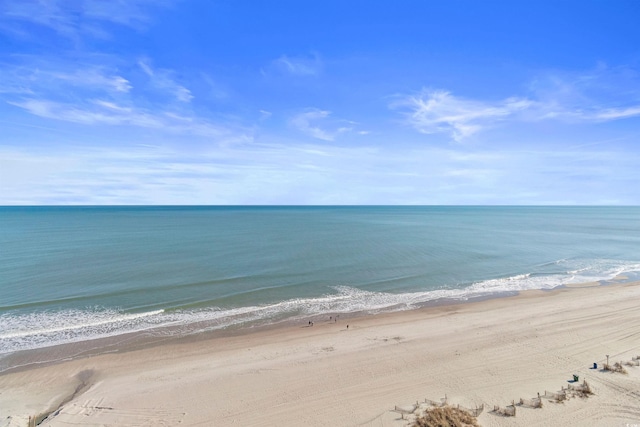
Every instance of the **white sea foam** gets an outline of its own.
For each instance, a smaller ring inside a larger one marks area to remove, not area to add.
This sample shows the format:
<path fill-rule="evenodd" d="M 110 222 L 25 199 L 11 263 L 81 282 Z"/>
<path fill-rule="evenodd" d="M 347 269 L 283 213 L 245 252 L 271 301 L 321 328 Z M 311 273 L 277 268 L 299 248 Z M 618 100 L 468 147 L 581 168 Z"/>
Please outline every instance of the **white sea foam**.
<path fill-rule="evenodd" d="M 461 286 L 421 291 L 400 293 L 374 292 L 343 285 L 333 287 L 333 292 L 319 297 L 290 299 L 270 304 L 223 309 L 216 307 L 193 310 L 179 310 L 173 311 L 157 310 L 140 313 L 126 313 L 118 310 L 95 308 L 84 310 L 70 310 L 17 314 L 6 313 L 0 316 L 0 354 L 109 337 L 135 332 L 144 332 L 156 335 L 185 334 L 249 324 L 274 322 L 286 319 L 299 319 L 328 314 L 353 313 L 357 312 L 366 313 L 411 309 L 430 302 L 444 299 L 465 300 L 506 292 L 514 292 L 532 289 L 551 289 L 562 285 L 610 279 L 625 272 L 640 271 L 640 263 L 604 260 L 580 261 L 560 260 L 555 263 L 559 271 L 521 274 L 481 281 Z"/>

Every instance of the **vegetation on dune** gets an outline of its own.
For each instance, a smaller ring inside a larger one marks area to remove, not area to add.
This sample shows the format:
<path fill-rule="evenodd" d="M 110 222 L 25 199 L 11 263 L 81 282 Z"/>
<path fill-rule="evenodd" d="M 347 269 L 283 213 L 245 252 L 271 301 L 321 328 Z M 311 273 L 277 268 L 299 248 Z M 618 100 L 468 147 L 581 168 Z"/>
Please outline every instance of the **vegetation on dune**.
<path fill-rule="evenodd" d="M 627 372 L 620 362 L 617 362 L 612 365 L 605 363 L 603 367 L 605 371 L 609 371 L 618 373 L 627 374 Z"/>
<path fill-rule="evenodd" d="M 417 417 L 412 427 L 480 427 L 477 423 L 476 417 L 463 410 L 450 406 L 445 406 L 441 407 L 435 407 L 427 409 L 423 415 Z"/>

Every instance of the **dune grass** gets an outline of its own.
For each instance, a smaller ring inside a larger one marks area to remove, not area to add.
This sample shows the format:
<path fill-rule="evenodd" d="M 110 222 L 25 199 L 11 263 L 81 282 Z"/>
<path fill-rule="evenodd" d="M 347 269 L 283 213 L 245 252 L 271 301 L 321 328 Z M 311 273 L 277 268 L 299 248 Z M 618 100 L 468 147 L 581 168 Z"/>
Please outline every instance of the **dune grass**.
<path fill-rule="evenodd" d="M 603 367 L 605 371 L 617 372 L 618 373 L 627 374 L 627 372 L 620 362 L 617 362 L 612 365 L 606 364 L 606 362 L 603 366 Z"/>
<path fill-rule="evenodd" d="M 423 415 L 417 417 L 412 427 L 480 427 L 477 423 L 476 417 L 463 410 L 447 405 L 442 407 L 434 407 L 426 410 Z"/>

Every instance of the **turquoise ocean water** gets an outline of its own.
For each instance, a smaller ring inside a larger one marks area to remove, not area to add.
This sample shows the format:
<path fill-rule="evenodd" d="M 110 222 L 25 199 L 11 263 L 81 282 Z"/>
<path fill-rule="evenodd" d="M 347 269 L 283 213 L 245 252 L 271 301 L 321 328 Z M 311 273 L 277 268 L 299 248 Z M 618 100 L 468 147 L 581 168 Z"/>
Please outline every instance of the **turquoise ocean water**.
<path fill-rule="evenodd" d="M 548 289 L 568 284 L 610 279 L 619 274 L 640 272 L 640 207 L 0 207 L 0 371 L 11 364 L 1 364 L 4 357 L 65 344 L 86 342 L 133 333 L 164 335 L 187 335 L 216 329 L 245 328 L 285 321 L 319 318 L 330 315 L 405 310 L 448 299 L 464 300 L 529 289 Z"/>

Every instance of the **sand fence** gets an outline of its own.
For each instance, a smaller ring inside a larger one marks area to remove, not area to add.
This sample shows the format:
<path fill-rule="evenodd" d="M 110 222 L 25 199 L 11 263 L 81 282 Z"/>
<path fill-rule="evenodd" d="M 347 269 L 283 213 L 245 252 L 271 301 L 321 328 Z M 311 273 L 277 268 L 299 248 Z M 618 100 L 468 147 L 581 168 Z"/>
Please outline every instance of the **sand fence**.
<path fill-rule="evenodd" d="M 569 384 L 566 388 L 562 386 L 560 391 L 552 392 L 545 390 L 543 397 L 548 399 L 557 403 L 563 402 L 573 397 L 578 397 L 585 398 L 593 394 L 592 389 L 585 379 L 581 384 Z"/>
<path fill-rule="evenodd" d="M 493 410 L 492 412 L 499 415 L 506 416 L 511 416 L 515 417 L 516 415 L 516 407 L 515 402 L 512 402 L 512 404 L 507 406 L 503 407 L 496 405 L 494 405 Z"/>
<path fill-rule="evenodd" d="M 567 395 L 565 390 L 563 390 L 556 392 L 552 392 L 545 390 L 543 397 L 549 400 L 557 402 L 563 402 L 567 400 Z"/>
<path fill-rule="evenodd" d="M 538 397 L 533 398 L 529 399 L 520 398 L 518 405 L 519 406 L 527 407 L 532 408 L 541 408 L 542 406 L 542 399 L 540 395 L 538 393 Z"/>
<path fill-rule="evenodd" d="M 573 397 L 578 397 L 585 398 L 593 394 L 590 386 L 585 379 L 581 384 L 570 384 L 566 386 L 562 386 L 560 390 L 556 392 L 545 390 L 543 394 L 538 393 L 537 397 L 529 398 L 520 398 L 517 403 L 514 399 L 510 405 L 505 406 L 493 405 L 492 413 L 502 416 L 515 417 L 516 413 L 517 407 L 524 407 L 537 409 L 543 407 L 543 398 L 558 403 L 562 403 Z M 484 410 L 484 404 L 474 408 L 468 408 L 458 404 L 453 405 L 449 403 L 447 396 L 437 401 L 431 400 L 425 398 L 423 402 L 417 401 L 414 404 L 402 406 L 395 406 L 393 411 L 401 414 L 402 419 L 409 420 L 421 414 L 422 412 L 431 408 L 451 407 L 465 412 L 474 417 L 478 417 Z"/>

